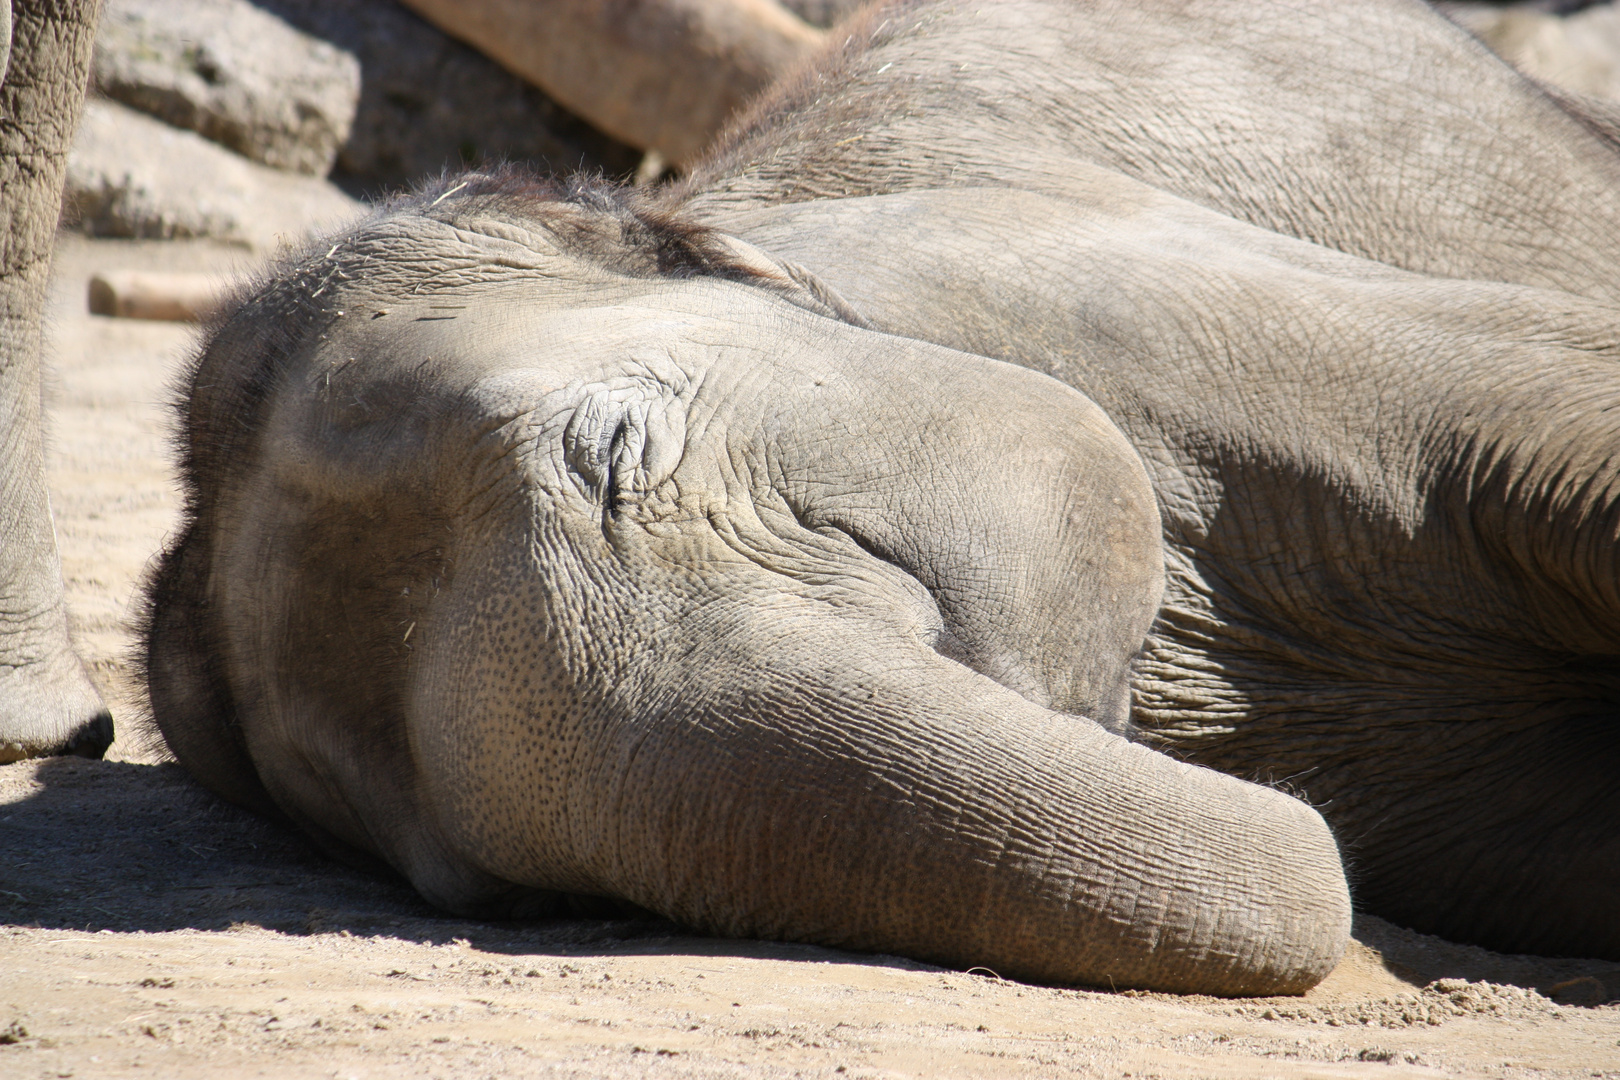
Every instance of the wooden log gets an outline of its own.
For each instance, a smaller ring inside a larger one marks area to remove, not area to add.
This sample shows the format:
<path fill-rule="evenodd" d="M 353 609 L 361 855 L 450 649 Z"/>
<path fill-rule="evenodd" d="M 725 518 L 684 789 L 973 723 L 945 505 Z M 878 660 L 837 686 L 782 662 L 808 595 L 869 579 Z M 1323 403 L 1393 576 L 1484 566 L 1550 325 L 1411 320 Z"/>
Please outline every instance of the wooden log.
<path fill-rule="evenodd" d="M 687 163 L 717 135 L 729 118 L 751 98 L 821 47 L 827 36 L 772 0 L 402 0 L 405 6 L 535 85 L 601 130 L 631 145 L 656 151 L 675 164 Z"/>
<path fill-rule="evenodd" d="M 204 320 L 217 309 L 228 289 L 228 284 L 217 275 L 207 274 L 136 271 L 104 271 L 91 276 L 88 287 L 88 307 L 92 314 L 126 318 L 194 322 Z"/>

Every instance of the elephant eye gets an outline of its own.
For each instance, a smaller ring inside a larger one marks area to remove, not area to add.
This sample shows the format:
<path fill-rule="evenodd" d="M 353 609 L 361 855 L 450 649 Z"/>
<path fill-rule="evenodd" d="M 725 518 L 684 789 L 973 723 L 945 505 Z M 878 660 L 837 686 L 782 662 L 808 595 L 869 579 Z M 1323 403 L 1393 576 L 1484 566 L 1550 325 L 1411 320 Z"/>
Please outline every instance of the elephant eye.
<path fill-rule="evenodd" d="M 620 464 L 628 464 L 622 460 L 625 449 L 626 438 L 629 433 L 629 413 L 620 414 L 616 424 L 604 429 L 598 448 L 598 462 L 604 466 L 603 488 L 605 509 L 612 516 L 617 516 L 623 502 L 623 488 L 620 475 Z"/>
<path fill-rule="evenodd" d="M 572 470 L 612 508 L 631 492 L 646 492 L 666 480 L 684 455 L 685 415 L 683 402 L 639 388 L 607 389 L 591 393 L 577 405 L 564 430 L 565 455 Z"/>
<path fill-rule="evenodd" d="M 626 421 L 625 411 L 621 403 L 613 402 L 607 395 L 597 394 L 589 397 L 577 406 L 564 434 L 568 462 L 587 484 L 600 491 L 610 489 L 612 461 Z"/>

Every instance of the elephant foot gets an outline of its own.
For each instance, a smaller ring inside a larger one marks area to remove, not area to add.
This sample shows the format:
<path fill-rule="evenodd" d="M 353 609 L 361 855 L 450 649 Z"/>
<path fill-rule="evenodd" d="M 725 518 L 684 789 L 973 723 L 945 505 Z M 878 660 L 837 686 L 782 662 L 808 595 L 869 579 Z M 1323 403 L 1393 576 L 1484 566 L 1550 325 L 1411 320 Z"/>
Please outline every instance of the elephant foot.
<path fill-rule="evenodd" d="M 0 765 L 35 757 L 70 755 L 100 759 L 114 739 L 113 718 L 75 655 L 65 652 L 45 661 L 12 667 L 0 666 Z"/>

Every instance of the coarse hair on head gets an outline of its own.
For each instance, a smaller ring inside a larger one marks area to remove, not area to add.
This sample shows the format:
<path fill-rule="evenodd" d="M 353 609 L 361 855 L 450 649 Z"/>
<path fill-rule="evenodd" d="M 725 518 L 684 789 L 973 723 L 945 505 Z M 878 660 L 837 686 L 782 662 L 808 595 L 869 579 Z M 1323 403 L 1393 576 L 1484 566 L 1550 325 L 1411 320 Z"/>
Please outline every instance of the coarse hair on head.
<path fill-rule="evenodd" d="M 560 177 L 540 174 L 511 164 L 460 174 L 444 174 L 380 205 L 374 217 L 422 216 L 456 227 L 477 220 L 502 220 L 527 227 L 541 226 L 570 254 L 627 276 L 683 278 L 703 276 L 749 281 L 758 273 L 740 262 L 712 228 L 687 219 L 655 192 L 584 173 Z"/>
<path fill-rule="evenodd" d="M 512 164 L 442 175 L 377 204 L 368 215 L 346 229 L 284 253 L 243 284 L 206 325 L 173 401 L 179 416 L 177 438 L 182 476 L 193 499 L 204 494 L 196 484 L 231 468 L 256 429 L 263 400 L 294 356 L 328 329 L 356 287 L 374 295 L 426 295 L 499 274 L 533 276 L 533 267 L 468 261 L 480 239 L 533 245 L 535 259 L 569 257 L 608 274 L 639 278 L 717 278 L 782 291 L 802 288 L 789 274 L 740 256 L 734 243 L 708 227 L 685 219 L 646 191 L 587 174 L 556 178 Z"/>

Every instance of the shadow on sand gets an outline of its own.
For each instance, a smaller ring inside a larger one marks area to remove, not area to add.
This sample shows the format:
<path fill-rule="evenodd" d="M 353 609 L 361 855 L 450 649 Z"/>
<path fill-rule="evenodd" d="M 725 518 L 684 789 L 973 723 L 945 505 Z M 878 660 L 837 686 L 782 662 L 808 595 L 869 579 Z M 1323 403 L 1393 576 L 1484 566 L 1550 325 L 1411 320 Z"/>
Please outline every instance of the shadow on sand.
<path fill-rule="evenodd" d="M 0 767 L 0 924 L 93 932 L 218 931 L 245 924 L 294 935 L 342 933 L 443 945 L 459 939 L 482 951 L 511 954 L 671 954 L 768 958 L 926 969 L 930 966 L 895 957 L 867 956 L 810 946 L 698 937 L 661 918 L 566 918 L 513 922 L 485 922 L 448 916 L 427 905 L 402 879 L 346 866 L 323 855 L 295 831 L 225 803 L 194 782 L 178 764 L 150 765 L 59 758 Z"/>
<path fill-rule="evenodd" d="M 147 765 L 64 758 L 0 766 L 0 922 L 10 925 L 95 932 L 218 931 L 245 924 L 294 935 L 342 933 L 443 945 L 459 939 L 482 951 L 512 955 L 669 954 L 766 958 L 926 969 L 930 966 L 897 957 L 865 956 L 812 946 L 698 937 L 659 917 L 605 919 L 567 918 L 514 922 L 485 922 L 448 916 L 427 905 L 402 879 L 346 866 L 325 857 L 294 831 L 225 803 L 196 784 L 179 765 Z M 1444 978 L 1528 986 L 1566 1004 L 1598 1005 L 1620 996 L 1620 963 L 1503 955 L 1406 930 L 1370 916 L 1357 917 L 1354 937 L 1375 952 L 1386 970 L 1414 988 Z"/>

